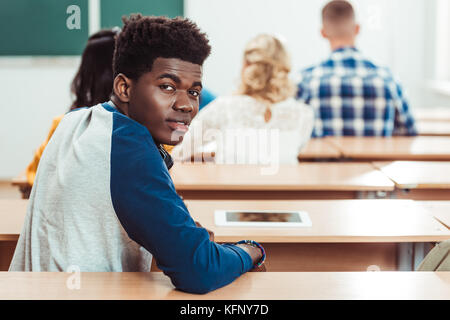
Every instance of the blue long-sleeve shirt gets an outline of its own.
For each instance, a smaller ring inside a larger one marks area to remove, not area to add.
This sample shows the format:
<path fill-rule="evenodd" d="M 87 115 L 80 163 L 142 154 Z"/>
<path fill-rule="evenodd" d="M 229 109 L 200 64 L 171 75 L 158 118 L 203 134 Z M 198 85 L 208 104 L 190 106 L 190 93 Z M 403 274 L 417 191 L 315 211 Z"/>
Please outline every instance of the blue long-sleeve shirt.
<path fill-rule="evenodd" d="M 169 277 L 176 288 L 187 292 L 204 293 L 226 285 L 253 267 L 251 257 L 241 248 L 229 244 L 220 245 L 210 241 L 208 233 L 205 229 L 197 227 L 181 199 L 177 194 L 165 163 L 149 132 L 144 126 L 122 114 L 111 104 L 104 103 L 90 108 L 80 109 L 66 114 L 43 153 L 31 194 L 25 223 L 9 271 L 65 271 L 72 266 L 78 267 L 80 271 L 150 271 L 152 255 L 156 258 L 159 268 Z"/>

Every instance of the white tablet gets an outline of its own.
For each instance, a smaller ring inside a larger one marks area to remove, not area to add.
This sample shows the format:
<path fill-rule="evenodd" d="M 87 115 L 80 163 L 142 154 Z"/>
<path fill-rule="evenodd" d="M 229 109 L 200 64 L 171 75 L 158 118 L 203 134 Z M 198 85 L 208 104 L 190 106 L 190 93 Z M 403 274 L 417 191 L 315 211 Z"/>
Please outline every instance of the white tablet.
<path fill-rule="evenodd" d="M 281 210 L 273 211 L 257 211 L 235 210 L 215 210 L 215 224 L 218 226 L 232 226 L 237 227 L 241 226 L 246 227 L 311 227 L 312 223 L 307 212 L 303 211 L 285 211 Z"/>

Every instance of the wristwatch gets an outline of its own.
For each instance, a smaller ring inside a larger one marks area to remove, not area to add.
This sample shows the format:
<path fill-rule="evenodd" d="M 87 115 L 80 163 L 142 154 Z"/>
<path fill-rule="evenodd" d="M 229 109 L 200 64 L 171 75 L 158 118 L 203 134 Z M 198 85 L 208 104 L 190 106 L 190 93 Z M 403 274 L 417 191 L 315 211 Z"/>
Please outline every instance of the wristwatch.
<path fill-rule="evenodd" d="M 249 245 L 256 248 L 259 248 L 261 252 L 262 256 L 260 260 L 254 267 L 259 267 L 265 262 L 266 256 L 264 248 L 257 242 L 253 240 L 242 240 L 234 244 L 244 244 Z"/>

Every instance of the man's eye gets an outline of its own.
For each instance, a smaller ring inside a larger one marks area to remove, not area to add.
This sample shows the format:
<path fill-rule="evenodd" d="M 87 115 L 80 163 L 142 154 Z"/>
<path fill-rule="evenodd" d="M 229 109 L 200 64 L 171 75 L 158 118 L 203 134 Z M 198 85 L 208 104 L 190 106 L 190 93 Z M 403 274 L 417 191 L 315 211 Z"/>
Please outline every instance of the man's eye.
<path fill-rule="evenodd" d="M 198 91 L 192 90 L 188 92 L 195 97 L 199 97 L 200 93 Z"/>
<path fill-rule="evenodd" d="M 163 85 L 158 86 L 163 90 L 168 91 L 173 91 L 176 89 L 170 85 L 163 84 Z"/>

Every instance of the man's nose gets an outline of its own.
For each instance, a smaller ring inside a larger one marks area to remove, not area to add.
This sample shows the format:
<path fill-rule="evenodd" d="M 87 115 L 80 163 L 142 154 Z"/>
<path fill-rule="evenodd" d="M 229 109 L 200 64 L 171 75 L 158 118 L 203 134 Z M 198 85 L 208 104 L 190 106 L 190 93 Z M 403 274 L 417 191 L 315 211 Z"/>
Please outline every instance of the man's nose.
<path fill-rule="evenodd" d="M 195 109 L 194 108 L 189 98 L 186 93 L 181 93 L 179 94 L 178 94 L 175 101 L 173 105 L 173 109 L 177 111 L 181 111 L 187 113 L 191 112 Z"/>

